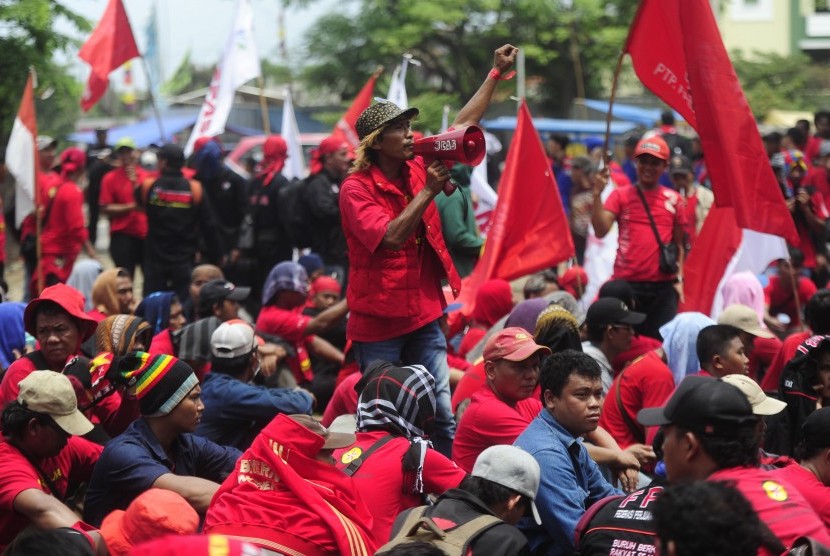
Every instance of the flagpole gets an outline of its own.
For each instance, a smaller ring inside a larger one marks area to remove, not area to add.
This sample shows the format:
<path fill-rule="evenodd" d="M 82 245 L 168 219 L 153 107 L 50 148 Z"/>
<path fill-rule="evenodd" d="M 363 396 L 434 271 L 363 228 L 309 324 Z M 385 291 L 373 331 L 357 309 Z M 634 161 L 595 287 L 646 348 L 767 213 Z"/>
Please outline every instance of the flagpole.
<path fill-rule="evenodd" d="M 258 84 L 260 88 L 259 99 L 262 121 L 263 129 L 265 134 L 271 134 L 270 115 L 267 106 L 267 102 L 264 95 L 264 87 L 265 85 L 264 80 L 261 75 L 258 78 Z"/>
<path fill-rule="evenodd" d="M 149 97 L 151 101 L 161 140 L 163 143 L 167 142 L 167 137 L 164 128 L 160 112 L 153 91 L 153 85 L 152 80 L 147 62 L 144 56 L 140 56 L 147 80 L 148 86 L 147 88 Z"/>
<path fill-rule="evenodd" d="M 612 85 L 608 109 L 606 116 L 606 128 L 603 146 L 603 160 L 606 167 L 608 166 L 609 160 L 608 152 L 610 141 L 610 130 L 611 126 L 613 103 L 614 105 L 617 89 L 619 76 L 623 62 L 624 57 L 626 52 L 624 50 L 620 52 L 613 76 Z"/>
<path fill-rule="evenodd" d="M 35 138 L 34 174 L 35 180 L 33 186 L 35 213 L 35 236 L 36 258 L 36 269 L 37 297 L 43 291 L 45 284 L 42 262 L 42 247 L 41 243 L 42 223 L 42 214 L 40 209 L 41 199 L 41 193 L 39 185 L 40 164 L 39 160 L 40 156 L 36 141 L 36 133 Z M 37 74 L 34 66 L 30 66 L 30 73 L 32 80 L 32 89 L 33 93 L 37 86 Z M 24 288 L 30 287 L 28 284 L 24 284 Z M 36 125 L 36 114 L 35 116 L 35 127 Z"/>

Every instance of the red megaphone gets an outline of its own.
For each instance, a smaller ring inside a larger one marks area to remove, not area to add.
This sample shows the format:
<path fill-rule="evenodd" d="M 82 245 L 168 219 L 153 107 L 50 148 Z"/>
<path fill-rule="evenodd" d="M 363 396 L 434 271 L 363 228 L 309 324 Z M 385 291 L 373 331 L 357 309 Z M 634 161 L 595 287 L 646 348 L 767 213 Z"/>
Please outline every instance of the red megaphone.
<path fill-rule="evenodd" d="M 440 134 L 415 140 L 413 146 L 414 154 L 423 156 L 427 166 L 434 160 L 458 162 L 472 166 L 478 165 L 483 159 L 485 155 L 485 140 L 483 132 L 478 126 L 471 125 Z M 451 195 L 458 186 L 451 181 L 447 181 L 444 186 L 444 194 Z"/>

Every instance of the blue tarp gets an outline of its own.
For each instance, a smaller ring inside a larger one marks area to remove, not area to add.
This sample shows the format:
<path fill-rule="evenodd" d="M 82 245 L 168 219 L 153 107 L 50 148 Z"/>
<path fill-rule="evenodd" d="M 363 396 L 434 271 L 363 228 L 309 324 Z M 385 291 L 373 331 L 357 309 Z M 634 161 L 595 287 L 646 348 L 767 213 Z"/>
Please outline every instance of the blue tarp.
<path fill-rule="evenodd" d="M 139 148 L 144 148 L 152 144 L 160 145 L 168 141 L 162 139 L 156 119 L 152 117 L 136 123 L 110 128 L 107 139 L 108 143 L 114 144 L 120 139 L 126 137 L 132 138 Z M 186 114 L 163 116 L 162 121 L 165 134 L 169 137 L 195 125 L 198 111 L 191 114 Z M 95 131 L 90 131 L 72 133 L 68 137 L 68 141 L 91 144 L 95 143 Z"/>
<path fill-rule="evenodd" d="M 591 135 L 605 135 L 606 125 L 605 121 L 580 120 L 568 120 L 545 118 L 533 118 L 533 124 L 538 132 L 569 134 L 580 136 Z M 489 131 L 511 131 L 515 129 L 517 117 L 502 116 L 494 119 L 482 120 L 481 125 Z M 611 125 L 611 135 L 623 135 L 635 129 L 637 124 L 627 122 L 613 121 Z"/>
<path fill-rule="evenodd" d="M 625 104 L 615 103 L 613 107 L 612 114 L 613 118 L 629 122 L 633 122 L 649 128 L 659 125 L 662 110 L 657 108 L 646 108 Z M 609 106 L 609 102 L 604 100 L 584 99 L 581 102 L 587 107 L 600 112 L 607 114 Z M 684 119 L 679 113 L 674 112 L 676 122 L 684 121 Z"/>

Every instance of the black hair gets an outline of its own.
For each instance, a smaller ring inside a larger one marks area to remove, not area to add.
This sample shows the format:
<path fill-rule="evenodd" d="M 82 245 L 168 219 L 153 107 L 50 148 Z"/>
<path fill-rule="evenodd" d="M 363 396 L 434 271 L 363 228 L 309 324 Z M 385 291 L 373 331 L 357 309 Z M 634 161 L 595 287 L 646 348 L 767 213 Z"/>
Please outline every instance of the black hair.
<path fill-rule="evenodd" d="M 754 422 L 750 425 L 738 425 L 726 432 L 715 434 L 707 434 L 691 431 L 697 437 L 704 451 L 713 461 L 718 469 L 727 469 L 739 467 L 756 467 L 760 465 L 760 440 L 756 430 L 756 423 Z M 680 436 L 690 431 L 682 427 L 676 426 L 675 435 Z"/>
<path fill-rule="evenodd" d="M 51 424 L 52 420 L 50 416 L 30 410 L 25 407 L 16 400 L 7 403 L 0 415 L 0 424 L 3 434 L 6 438 L 21 438 L 31 419 L 35 419 L 42 425 Z"/>
<path fill-rule="evenodd" d="M 385 556 L 446 556 L 446 552 L 440 548 L 426 541 L 418 541 L 414 542 L 405 542 L 397 545 L 390 550 L 377 553 Z"/>
<path fill-rule="evenodd" d="M 570 140 L 567 135 L 559 134 L 550 134 L 548 139 L 553 141 L 557 143 L 562 149 L 566 149 L 570 144 Z"/>
<path fill-rule="evenodd" d="M 741 330 L 731 325 L 723 324 L 718 324 L 705 327 L 699 331 L 696 343 L 696 352 L 701 365 L 704 369 L 711 364 L 715 355 L 724 356 L 729 343 L 735 338 L 739 338 Z"/>
<path fill-rule="evenodd" d="M 662 125 L 675 125 L 675 119 L 673 111 L 669 109 L 662 111 L 660 119 Z"/>
<path fill-rule="evenodd" d="M 211 354 L 211 372 L 216 372 L 235 377 L 242 376 L 249 367 L 253 351 L 246 354 L 231 358 L 219 358 Z"/>
<path fill-rule="evenodd" d="M 33 320 L 36 322 L 38 316 L 41 315 L 51 317 L 65 315 L 77 324 L 77 319 L 74 317 L 59 304 L 50 300 L 44 300 L 38 304 L 34 311 Z"/>
<path fill-rule="evenodd" d="M 636 147 L 636 146 L 639 142 L 642 136 L 638 135 L 634 134 L 635 135 L 629 135 L 625 137 L 625 141 L 624 142 L 625 146 L 630 147 Z"/>
<path fill-rule="evenodd" d="M 471 476 L 466 476 L 460 484 L 459 488 L 477 497 L 489 507 L 492 508 L 498 504 L 506 502 L 511 497 L 519 493 L 514 490 L 481 477 Z"/>
<path fill-rule="evenodd" d="M 814 113 L 814 122 L 817 126 L 820 120 L 830 120 L 830 111 L 824 110 L 819 110 Z"/>
<path fill-rule="evenodd" d="M 817 291 L 810 299 L 807 303 L 805 309 L 805 319 L 815 335 L 823 335 L 830 334 L 830 289 L 823 288 Z"/>
<path fill-rule="evenodd" d="M 791 127 L 786 132 L 786 136 L 790 138 L 794 145 L 800 149 L 804 148 L 807 138 L 807 137 L 803 130 L 797 127 Z"/>
<path fill-rule="evenodd" d="M 571 375 L 575 374 L 593 380 L 598 380 L 601 376 L 601 370 L 597 362 L 587 354 L 569 349 L 552 355 L 543 360 L 540 376 L 541 395 L 543 405 L 545 391 L 549 391 L 556 397 L 560 396 Z"/>
<path fill-rule="evenodd" d="M 595 323 L 586 323 L 586 335 L 588 340 L 595 345 L 599 345 L 603 339 L 608 325 L 604 324 L 600 325 Z"/>
<path fill-rule="evenodd" d="M 796 269 L 802 268 L 804 263 L 804 256 L 803 252 L 799 249 L 792 246 L 788 246 L 788 252 L 791 266 Z"/>
<path fill-rule="evenodd" d="M 657 497 L 652 512 L 656 534 L 665 550 L 669 542 L 673 542 L 676 550 L 676 556 L 697 556 L 703 554 L 710 556 L 755 556 L 764 542 L 764 527 L 749 501 L 733 486 L 724 482 L 692 481 L 670 486 Z"/>
<path fill-rule="evenodd" d="M 77 530 L 67 527 L 45 530 L 34 530 L 21 534 L 9 545 L 3 553 L 4 556 L 29 556 L 35 554 L 47 554 L 51 556 L 93 556 L 94 552 L 86 537 Z"/>
<path fill-rule="evenodd" d="M 523 290 L 524 299 L 529 299 L 531 295 L 538 294 L 544 291 L 549 284 L 558 284 L 558 280 L 555 270 L 547 269 L 531 276 L 525 283 Z"/>

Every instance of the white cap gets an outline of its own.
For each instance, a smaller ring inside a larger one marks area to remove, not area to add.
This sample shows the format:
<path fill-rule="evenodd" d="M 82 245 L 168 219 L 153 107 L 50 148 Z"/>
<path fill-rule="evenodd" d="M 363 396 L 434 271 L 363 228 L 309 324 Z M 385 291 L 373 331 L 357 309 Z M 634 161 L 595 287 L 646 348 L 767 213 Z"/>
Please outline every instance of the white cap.
<path fill-rule="evenodd" d="M 236 318 L 235 320 L 221 323 L 213 333 L 211 337 L 211 352 L 214 357 L 225 359 L 230 359 L 244 356 L 250 354 L 256 349 L 257 345 L 253 327 L 249 324 Z"/>

